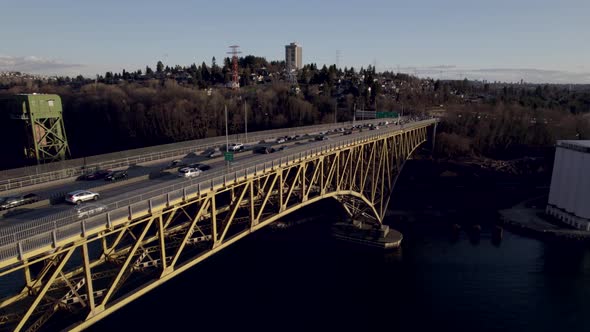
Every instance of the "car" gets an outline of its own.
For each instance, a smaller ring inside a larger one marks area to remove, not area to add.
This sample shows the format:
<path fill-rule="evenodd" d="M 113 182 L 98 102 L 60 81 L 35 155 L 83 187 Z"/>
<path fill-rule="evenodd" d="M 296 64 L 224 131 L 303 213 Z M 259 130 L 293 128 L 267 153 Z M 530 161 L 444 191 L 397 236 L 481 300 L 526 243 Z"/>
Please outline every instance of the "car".
<path fill-rule="evenodd" d="M 103 212 L 107 210 L 107 206 L 99 204 L 88 203 L 88 204 L 77 205 L 74 209 L 75 209 L 78 218 L 82 218 L 97 214 Z"/>
<path fill-rule="evenodd" d="M 186 163 L 183 161 L 179 159 L 174 159 L 176 160 L 172 160 L 164 169 L 171 169 L 175 167 L 181 167 L 186 166 Z"/>
<path fill-rule="evenodd" d="M 352 131 L 351 130 L 347 130 L 345 131 L 344 131 L 343 135 L 351 135 L 352 133 Z"/>
<path fill-rule="evenodd" d="M 106 181 L 115 181 L 120 180 L 127 179 L 128 175 L 126 170 L 122 170 L 118 171 L 114 171 L 106 175 L 104 179 Z"/>
<path fill-rule="evenodd" d="M 280 137 L 276 139 L 276 143 L 278 144 L 282 144 L 285 143 L 285 139 L 282 137 Z"/>
<path fill-rule="evenodd" d="M 253 149 L 253 153 L 256 154 L 267 154 L 275 152 L 275 149 L 271 147 L 264 146 L 260 146 Z"/>
<path fill-rule="evenodd" d="M 288 149 L 288 146 L 284 145 L 279 147 L 278 146 L 277 151 L 282 151 Z"/>
<path fill-rule="evenodd" d="M 66 194 L 65 198 L 66 202 L 68 202 L 74 204 L 80 204 L 83 202 L 94 200 L 95 201 L 99 199 L 101 194 L 87 190 L 77 190 Z"/>
<path fill-rule="evenodd" d="M 189 167 L 198 169 L 202 171 L 205 171 L 211 169 L 211 166 L 206 164 L 196 163 L 197 164 L 192 164 L 187 167 Z"/>
<path fill-rule="evenodd" d="M 213 158 L 223 156 L 223 153 L 219 150 L 212 150 L 214 151 L 210 151 L 207 155 L 208 158 Z"/>
<path fill-rule="evenodd" d="M 95 180 L 103 178 L 111 172 L 111 170 L 107 169 L 103 170 L 97 170 L 93 172 L 86 174 L 83 175 L 78 178 L 81 180 Z"/>
<path fill-rule="evenodd" d="M 0 210 L 4 210 L 12 208 L 19 206 L 28 204 L 39 201 L 39 197 L 36 194 L 30 193 L 28 194 L 20 195 L 16 196 L 4 197 L 0 198 Z"/>
<path fill-rule="evenodd" d="M 231 143 L 230 145 L 229 143 L 228 151 L 242 151 L 244 149 L 244 145 L 241 143 Z"/>
<path fill-rule="evenodd" d="M 0 199 L 0 210 L 4 210 L 12 208 L 18 206 L 17 203 L 17 198 L 15 197 L 3 197 L 1 198 Z"/>
<path fill-rule="evenodd" d="M 200 175 L 202 172 L 200 169 L 196 168 L 188 167 L 184 167 L 179 170 L 178 176 L 181 177 L 192 177 Z"/>
<path fill-rule="evenodd" d="M 317 134 L 324 136 L 322 135 L 327 135 L 328 133 L 328 131 L 321 131 Z"/>
<path fill-rule="evenodd" d="M 318 135 L 320 136 L 316 136 L 315 140 L 317 141 L 321 141 L 328 140 L 328 137 L 324 135 Z"/>

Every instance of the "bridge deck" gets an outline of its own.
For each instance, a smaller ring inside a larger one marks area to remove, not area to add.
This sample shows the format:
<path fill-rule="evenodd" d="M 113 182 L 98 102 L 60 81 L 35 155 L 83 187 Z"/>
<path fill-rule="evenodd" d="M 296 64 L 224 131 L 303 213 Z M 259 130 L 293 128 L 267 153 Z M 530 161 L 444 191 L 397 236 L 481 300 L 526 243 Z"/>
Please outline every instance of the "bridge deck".
<path fill-rule="evenodd" d="M 88 316 L 71 328 L 82 329 L 249 234 L 302 207 L 327 198 L 338 199 L 350 215 L 369 216 L 377 222 L 382 221 L 398 173 L 409 155 L 427 139 L 427 131 L 437 120 L 431 119 L 405 125 L 358 133 L 353 136 L 340 136 L 330 141 L 319 141 L 274 154 L 257 156 L 248 161 L 170 186 L 160 185 L 145 191 L 132 192 L 108 205 L 109 212 L 80 220 L 70 215 L 57 215 L 15 226 L 0 228 L 0 278 L 20 279 L 28 286 L 1 301 L 0 308 L 20 314 L 0 316 L 0 323 L 19 321 L 16 331 L 28 324 L 42 324 L 61 308 L 66 307 L 73 311 L 88 310 Z M 122 292 L 132 274 L 145 283 L 129 293 Z M 48 299 L 58 299 L 60 304 Z"/>

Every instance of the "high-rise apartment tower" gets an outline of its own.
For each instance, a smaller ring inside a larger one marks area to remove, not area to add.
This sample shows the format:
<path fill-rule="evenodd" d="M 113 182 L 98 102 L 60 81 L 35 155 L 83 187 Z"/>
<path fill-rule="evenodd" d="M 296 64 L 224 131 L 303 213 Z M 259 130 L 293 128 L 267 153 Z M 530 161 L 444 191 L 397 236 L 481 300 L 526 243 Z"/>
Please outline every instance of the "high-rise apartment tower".
<path fill-rule="evenodd" d="M 291 44 L 285 46 L 285 57 L 286 65 L 289 70 L 296 69 L 302 69 L 302 47 L 293 41 Z"/>

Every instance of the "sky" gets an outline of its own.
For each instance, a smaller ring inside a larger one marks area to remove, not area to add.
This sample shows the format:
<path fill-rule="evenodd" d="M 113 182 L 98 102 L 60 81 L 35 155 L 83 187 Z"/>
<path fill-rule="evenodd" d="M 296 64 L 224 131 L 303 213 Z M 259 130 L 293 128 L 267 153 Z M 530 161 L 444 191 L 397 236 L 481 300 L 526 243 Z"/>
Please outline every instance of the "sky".
<path fill-rule="evenodd" d="M 472 79 L 509 82 L 525 81 L 535 83 L 590 83 L 590 0 L 405 0 L 339 0 L 275 0 L 155 1 L 147 0 L 53 1 L 2 0 L 0 8 L 0 71 L 14 71 L 50 75 L 83 75 L 93 78 L 97 73 L 142 70 L 148 65 L 154 69 L 158 60 L 169 66 L 206 62 L 209 66 L 213 56 L 220 63 L 227 54 L 230 45 L 239 45 L 242 55 L 262 56 L 269 60 L 284 60 L 284 47 L 292 41 L 302 45 L 303 63 L 336 64 L 342 67 L 376 65 L 378 71 L 388 70 L 444 79 Z"/>

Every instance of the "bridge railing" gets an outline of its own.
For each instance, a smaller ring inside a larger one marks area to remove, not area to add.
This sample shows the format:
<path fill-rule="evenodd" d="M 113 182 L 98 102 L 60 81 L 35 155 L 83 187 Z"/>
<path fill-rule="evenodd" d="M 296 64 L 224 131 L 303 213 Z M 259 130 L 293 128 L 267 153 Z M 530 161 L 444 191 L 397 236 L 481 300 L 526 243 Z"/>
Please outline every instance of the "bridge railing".
<path fill-rule="evenodd" d="M 153 209 L 166 206 L 173 201 L 207 191 L 222 184 L 230 184 L 250 175 L 259 174 L 282 167 L 303 159 L 312 158 L 346 146 L 355 145 L 383 136 L 383 131 L 363 133 L 362 136 L 348 139 L 342 139 L 335 143 L 316 142 L 292 149 L 292 153 L 278 158 L 274 155 L 268 155 L 243 164 L 236 165 L 209 173 L 183 182 L 159 188 L 143 193 L 133 195 L 129 193 L 125 198 L 106 204 L 108 212 L 87 218 L 79 219 L 74 211 L 65 211 L 17 225 L 0 228 L 0 261 L 15 257 L 20 257 L 24 253 L 56 243 L 61 239 L 65 239 L 74 236 L 84 236 L 87 231 L 99 227 L 112 226 L 112 221 L 124 219 L 131 220 L 138 216 L 147 214 Z M 407 129 L 430 123 L 434 120 L 423 120 L 410 125 Z M 403 128 L 395 126 L 387 131 L 395 131 Z"/>
<path fill-rule="evenodd" d="M 219 147 L 225 144 L 227 138 L 218 136 L 210 138 L 168 144 L 92 156 L 40 165 L 0 171 L 0 192 L 67 178 L 78 176 L 93 170 L 115 168 L 175 157 L 193 152 Z M 248 140 L 245 139 L 245 134 L 231 135 L 231 140 L 239 140 L 243 143 L 250 143 L 285 135 L 294 135 L 333 129 L 348 125 L 352 122 L 346 122 L 300 127 L 287 128 L 253 132 L 248 134 Z M 392 119 L 373 119 L 355 122 L 359 124 L 370 123 Z"/>

